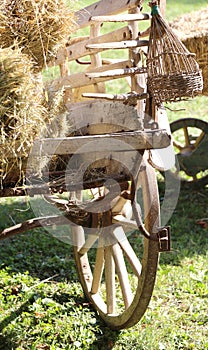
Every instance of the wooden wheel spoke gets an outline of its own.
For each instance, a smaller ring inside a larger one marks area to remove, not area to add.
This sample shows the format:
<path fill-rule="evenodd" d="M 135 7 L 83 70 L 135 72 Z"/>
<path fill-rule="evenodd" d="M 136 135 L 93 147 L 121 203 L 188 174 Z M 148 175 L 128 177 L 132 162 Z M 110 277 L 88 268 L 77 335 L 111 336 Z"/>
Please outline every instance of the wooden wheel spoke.
<path fill-rule="evenodd" d="M 93 234 L 91 234 L 91 236 L 90 234 L 84 243 L 81 247 L 78 252 L 79 252 L 80 255 L 83 255 L 89 251 L 89 250 L 93 245 L 96 241 L 98 237 L 97 235 Z"/>
<path fill-rule="evenodd" d="M 113 217 L 112 222 L 115 223 L 119 223 L 123 228 L 125 232 L 125 228 L 127 230 L 133 230 L 137 229 L 137 225 L 135 220 L 133 220 L 126 218 L 122 215 L 117 215 Z"/>
<path fill-rule="evenodd" d="M 115 229 L 113 233 L 114 236 L 117 240 L 119 244 L 130 264 L 132 269 L 137 277 L 140 277 L 142 268 L 142 266 L 139 259 L 138 259 L 136 254 L 130 244 L 121 226 L 120 226 L 116 228 Z"/>
<path fill-rule="evenodd" d="M 190 146 L 190 141 L 189 137 L 188 130 L 187 126 L 184 126 L 183 129 L 185 140 L 185 144 L 186 148 L 188 146 Z"/>
<path fill-rule="evenodd" d="M 91 235 L 85 240 L 84 230 L 81 228 L 72 229 L 73 233 L 74 250 L 77 269 L 84 292 L 101 317 L 108 325 L 114 329 L 120 329 L 134 325 L 143 316 L 151 297 L 155 281 L 155 277 L 158 261 L 158 246 L 153 241 L 145 240 L 142 248 L 140 240 L 138 250 L 135 241 L 132 246 L 130 238 L 125 234 L 124 229 L 131 232 L 135 225 L 133 221 L 119 213 L 115 215 L 110 211 L 105 214 L 105 222 L 110 224 L 100 228 L 96 227 L 99 231 L 99 235 Z M 143 215 L 146 219 L 145 224 L 148 231 L 152 232 L 154 225 L 159 226 L 159 204 L 157 187 L 157 181 L 154 170 L 146 163 L 145 170 L 142 174 L 140 181 L 143 200 L 143 205 L 141 209 Z M 96 241 L 96 251 L 92 245 L 96 236 L 98 243 Z M 87 249 L 91 246 L 94 249 Z M 140 262 L 140 256 L 143 263 Z"/>
<path fill-rule="evenodd" d="M 204 137 L 205 136 L 205 132 L 203 130 L 198 137 L 197 135 L 197 137 L 194 144 L 194 148 L 196 149 L 197 148 Z"/>
<path fill-rule="evenodd" d="M 72 237 L 72 241 L 74 248 L 75 246 L 78 252 L 80 248 L 81 247 L 83 246 L 85 242 L 85 238 L 84 229 L 80 226 L 72 226 L 71 229 Z"/>
<path fill-rule="evenodd" d="M 96 294 L 98 292 L 100 285 L 102 277 L 104 266 L 104 248 L 102 244 L 100 244 L 100 245 L 97 249 L 95 264 L 94 270 L 93 273 L 93 278 L 91 292 L 92 294 Z"/>
<path fill-rule="evenodd" d="M 117 243 L 112 246 L 112 250 L 115 263 L 116 270 L 119 280 L 123 298 L 125 307 L 127 309 L 130 305 L 133 299 L 131 288 L 129 283 L 128 274 L 126 266 L 124 259 L 123 253 L 118 243 Z"/>
<path fill-rule="evenodd" d="M 179 151 L 183 150 L 184 147 L 180 144 L 174 140 L 173 143 L 174 147 L 178 149 Z"/>
<path fill-rule="evenodd" d="M 115 265 L 113 257 L 112 252 L 111 246 L 107 246 L 104 253 L 105 259 L 105 275 L 106 291 L 106 295 L 107 313 L 110 314 L 115 314 L 116 306 L 116 298 L 115 279 Z"/>

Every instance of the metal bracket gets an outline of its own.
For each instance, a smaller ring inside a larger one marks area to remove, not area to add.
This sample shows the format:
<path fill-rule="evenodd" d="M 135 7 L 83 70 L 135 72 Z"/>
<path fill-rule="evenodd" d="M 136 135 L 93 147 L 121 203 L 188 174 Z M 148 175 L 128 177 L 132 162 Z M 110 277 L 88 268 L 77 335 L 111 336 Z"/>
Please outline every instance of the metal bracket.
<path fill-rule="evenodd" d="M 171 230 L 170 226 L 165 227 L 161 228 L 161 230 L 157 232 L 159 247 L 159 252 L 170 252 L 171 248 Z"/>

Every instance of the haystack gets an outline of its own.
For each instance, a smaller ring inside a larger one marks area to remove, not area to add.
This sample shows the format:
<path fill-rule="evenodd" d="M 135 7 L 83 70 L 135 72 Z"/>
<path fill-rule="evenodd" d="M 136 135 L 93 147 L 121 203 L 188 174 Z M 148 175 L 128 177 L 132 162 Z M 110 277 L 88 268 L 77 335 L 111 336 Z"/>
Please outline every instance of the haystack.
<path fill-rule="evenodd" d="M 0 2 L 0 31 L 1 47 L 4 48 L 11 47 L 15 43 L 22 48 L 22 52 L 32 57 L 37 69 L 40 70 L 47 65 L 48 61 L 55 55 L 59 47 L 64 45 L 73 29 L 75 23 L 72 10 L 66 5 L 64 0 L 6 0 Z"/>
<path fill-rule="evenodd" d="M 40 74 L 34 74 L 33 68 L 33 64 L 27 55 L 23 54 L 20 49 L 8 48 L 4 49 L 0 49 L 0 143 L 0 186 L 13 185 L 21 184 L 24 178 L 27 165 L 27 159 L 35 138 L 46 137 L 60 137 L 68 133 L 68 125 L 66 122 L 66 110 L 64 104 L 64 100 L 63 91 L 58 91 L 51 102 L 46 99 L 47 94 L 41 78 Z M 43 158 L 41 166 L 47 161 Z"/>
<path fill-rule="evenodd" d="M 45 88 L 42 82 L 41 71 L 56 53 L 59 47 L 64 45 L 73 29 L 75 24 L 73 12 L 69 7 L 67 7 L 64 0 L 5 0 L 0 2 L 0 37 L 1 41 L 0 48 L 0 134 L 0 186 L 15 185 L 22 183 L 25 175 L 26 165 L 29 154 L 35 138 L 47 136 L 61 136 L 65 127 L 65 121 L 63 101 L 63 91 L 59 92 L 54 96 L 52 102 L 47 100 Z"/>
<path fill-rule="evenodd" d="M 44 105 L 43 86 L 39 76 L 33 74 L 33 64 L 27 55 L 23 54 L 20 49 L 6 48 L 0 50 L 0 135 L 0 175 L 1 183 L 12 182 L 16 183 L 22 177 L 21 172 L 24 167 L 23 160 L 27 156 L 34 139 L 40 132 L 44 126 L 48 116 L 47 109 Z"/>
<path fill-rule="evenodd" d="M 208 6 L 202 10 L 183 15 L 172 22 L 170 24 L 171 27 L 187 48 L 190 51 L 196 54 L 196 59 L 202 71 L 204 83 L 203 94 L 208 96 Z"/>

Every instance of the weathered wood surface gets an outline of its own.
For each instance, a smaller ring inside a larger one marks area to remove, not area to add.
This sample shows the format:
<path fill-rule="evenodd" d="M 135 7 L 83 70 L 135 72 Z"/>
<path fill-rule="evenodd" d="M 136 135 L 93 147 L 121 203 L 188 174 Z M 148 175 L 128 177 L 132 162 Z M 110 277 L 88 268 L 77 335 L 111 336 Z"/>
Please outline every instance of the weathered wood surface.
<path fill-rule="evenodd" d="M 132 105 L 136 106 L 138 101 L 138 100 L 142 100 L 147 98 L 150 96 L 146 93 L 136 93 L 132 92 L 132 93 L 123 94 L 119 94 L 101 93 L 83 93 L 83 97 L 92 98 L 102 99 L 106 100 L 115 101 L 120 101 L 126 103 L 124 104 Z"/>
<path fill-rule="evenodd" d="M 143 131 L 139 130 L 140 131 L 134 131 L 111 134 L 99 135 L 79 136 L 75 137 L 63 138 L 58 138 L 56 139 L 50 138 L 38 140 L 35 141 L 32 151 L 33 156 L 55 155 L 59 155 L 74 154 L 74 153 L 81 154 L 98 151 L 100 152 L 120 152 L 134 150 L 155 149 L 153 148 L 159 149 L 170 145 L 170 138 L 166 130 Z"/>
<path fill-rule="evenodd" d="M 89 49 L 89 50 L 94 49 L 106 50 L 111 49 L 122 49 L 135 48 L 139 47 L 148 46 L 149 41 L 147 40 L 127 40 L 129 41 L 125 41 L 115 42 L 117 41 L 103 43 L 89 44 L 85 47 Z"/>
<path fill-rule="evenodd" d="M 166 0 L 159 0 L 159 4 L 161 13 L 164 18 L 165 16 L 166 2 Z"/>
<path fill-rule="evenodd" d="M 78 25 L 80 29 L 88 25 L 92 16 L 106 15 L 113 14 L 117 14 L 121 12 L 123 12 L 131 8 L 134 8 L 140 5 L 141 5 L 142 1 L 140 0 L 128 0 L 130 1 L 122 0 L 101 0 L 80 10 L 76 12 L 75 16 L 77 25 Z"/>
<path fill-rule="evenodd" d="M 106 79 L 111 78 L 111 80 L 116 79 L 127 76 L 132 76 L 136 74 L 142 74 L 146 73 L 146 68 L 142 67 L 129 67 L 131 68 L 115 69 L 111 70 L 107 70 L 103 72 L 96 72 L 86 73 L 86 76 L 92 79 Z"/>
<path fill-rule="evenodd" d="M 125 14 L 113 15 L 105 16 L 99 15 L 101 16 L 92 16 L 90 20 L 92 22 L 127 22 L 134 21 L 147 20 L 151 18 L 150 14 L 144 13 L 138 13 L 136 14 Z"/>
<path fill-rule="evenodd" d="M 33 229 L 40 227 L 50 227 L 56 225 L 58 226 L 63 225 L 70 225 L 74 223 L 78 225 L 82 225 L 85 226 L 90 225 L 90 213 L 84 212 L 81 208 L 78 213 L 78 211 L 77 206 L 75 212 L 73 212 L 73 208 L 70 209 L 72 210 L 64 215 L 54 216 L 42 217 L 38 218 L 30 219 L 24 222 L 10 227 L 2 230 L 0 232 L 0 240 L 1 240 L 12 237 L 18 234 L 21 234 Z"/>
<path fill-rule="evenodd" d="M 67 105 L 67 107 L 69 112 L 67 118 L 67 123 L 73 126 L 72 132 L 81 129 L 81 135 L 91 134 L 89 135 L 98 134 L 110 133 L 112 132 L 136 130 L 142 129 L 142 120 L 138 115 L 135 107 L 126 105 L 120 102 L 93 100 L 95 101 L 79 102 Z"/>
<path fill-rule="evenodd" d="M 106 82 L 104 81 L 112 80 L 112 76 L 109 77 L 95 78 L 94 79 L 87 76 L 85 72 L 81 73 L 78 73 L 64 76 L 54 80 L 54 81 L 51 86 L 52 90 L 58 90 L 62 87 L 65 87 L 65 89 L 70 89 L 77 88 L 94 84 L 101 82 Z M 125 69 L 131 67 L 132 67 L 132 63 L 129 59 L 125 61 L 118 62 L 116 63 L 110 64 L 106 67 L 106 65 L 96 68 L 91 68 L 88 72 L 88 73 L 92 72 L 97 73 L 106 71 L 106 68 L 109 70 L 121 69 Z M 114 77 L 115 80 L 119 77 Z M 128 74 L 125 75 L 128 76 Z"/>
<path fill-rule="evenodd" d="M 0 240 L 2 240 L 8 238 L 15 236 L 13 235 L 21 234 L 35 228 L 47 226 L 45 227 L 49 227 L 55 225 L 60 225 L 69 224 L 69 220 L 63 216 L 49 216 L 51 217 L 37 218 L 31 219 L 22 223 L 18 224 L 2 230 L 0 232 Z"/>
<path fill-rule="evenodd" d="M 77 38 L 76 42 L 73 37 L 71 40 L 66 47 L 67 48 L 61 48 L 58 52 L 55 60 L 50 63 L 49 66 L 57 65 L 62 63 L 67 59 L 69 62 L 83 57 L 87 55 L 89 55 L 89 51 L 86 47 L 91 44 L 108 42 L 113 41 L 130 40 L 131 38 L 131 32 L 130 27 L 126 26 L 127 27 L 120 28 L 112 32 L 106 34 L 100 35 L 94 38 L 84 37 L 79 40 Z M 94 53 L 102 51 L 102 49 L 96 49 L 92 51 L 90 53 Z"/>

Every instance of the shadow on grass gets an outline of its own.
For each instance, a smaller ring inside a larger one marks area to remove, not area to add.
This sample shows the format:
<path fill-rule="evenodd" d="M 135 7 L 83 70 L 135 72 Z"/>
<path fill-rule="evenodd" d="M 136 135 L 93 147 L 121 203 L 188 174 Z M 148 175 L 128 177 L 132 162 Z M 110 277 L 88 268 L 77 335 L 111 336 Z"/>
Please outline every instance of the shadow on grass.
<path fill-rule="evenodd" d="M 33 303 L 34 299 L 34 295 L 35 294 L 31 295 L 27 301 L 23 303 L 20 307 L 13 311 L 0 322 L 0 332 L 1 332 L 13 321 L 24 312 L 28 310 L 28 306 L 29 306 Z M 4 350 L 15 349 L 16 347 L 17 346 L 15 341 L 13 341 L 13 337 L 11 333 L 9 336 L 4 335 L 1 333 L 0 333 L 0 350 Z"/>

